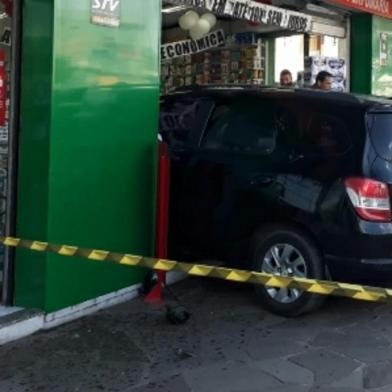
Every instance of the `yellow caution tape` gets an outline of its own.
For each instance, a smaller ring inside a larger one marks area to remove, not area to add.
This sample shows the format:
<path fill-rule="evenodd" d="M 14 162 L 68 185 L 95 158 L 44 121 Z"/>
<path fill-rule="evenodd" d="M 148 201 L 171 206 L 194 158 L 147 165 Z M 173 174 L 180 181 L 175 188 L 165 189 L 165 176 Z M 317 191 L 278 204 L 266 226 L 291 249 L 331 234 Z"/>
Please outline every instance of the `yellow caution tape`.
<path fill-rule="evenodd" d="M 66 257 L 79 257 L 85 259 L 101 262 L 111 262 L 127 266 L 136 266 L 165 271 L 169 272 L 174 270 L 181 271 L 193 276 L 206 277 L 238 282 L 264 285 L 268 287 L 295 288 L 314 294 L 339 296 L 346 297 L 358 300 L 378 302 L 392 302 L 392 290 L 390 289 L 329 281 L 272 275 L 260 272 L 236 269 L 207 265 L 186 263 L 163 259 L 151 258 L 129 254 L 122 254 L 102 250 L 82 248 L 73 246 L 63 245 L 55 245 L 44 242 L 23 240 L 18 238 L 6 237 L 0 236 L 0 243 L 6 246 L 10 247 L 27 249 L 38 252 L 44 252 L 57 254 Z"/>

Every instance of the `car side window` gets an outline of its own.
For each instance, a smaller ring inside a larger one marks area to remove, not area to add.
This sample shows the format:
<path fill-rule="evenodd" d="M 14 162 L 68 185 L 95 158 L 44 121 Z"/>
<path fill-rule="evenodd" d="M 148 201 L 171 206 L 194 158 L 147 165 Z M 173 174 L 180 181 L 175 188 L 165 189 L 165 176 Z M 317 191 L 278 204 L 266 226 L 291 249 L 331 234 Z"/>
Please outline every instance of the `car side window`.
<path fill-rule="evenodd" d="M 304 114 L 301 130 L 301 144 L 310 150 L 330 156 L 344 155 L 351 149 L 352 144 L 347 124 L 344 119 L 332 114 L 315 112 L 308 114 Z"/>
<path fill-rule="evenodd" d="M 203 104 L 203 100 L 187 99 L 180 100 L 174 100 L 166 102 L 161 105 L 159 128 L 159 132 L 163 141 L 167 142 L 172 147 L 182 147 L 186 145 L 192 131 L 196 126 L 200 119 L 198 115 Z"/>
<path fill-rule="evenodd" d="M 235 103 L 231 105 L 229 103 L 217 105 L 212 117 L 205 137 L 202 143 L 202 148 L 213 150 L 214 149 L 236 152 L 263 154 L 269 154 L 274 150 L 276 142 L 276 130 L 273 112 L 272 105 L 258 100 L 246 100 L 242 99 L 241 102 Z"/>

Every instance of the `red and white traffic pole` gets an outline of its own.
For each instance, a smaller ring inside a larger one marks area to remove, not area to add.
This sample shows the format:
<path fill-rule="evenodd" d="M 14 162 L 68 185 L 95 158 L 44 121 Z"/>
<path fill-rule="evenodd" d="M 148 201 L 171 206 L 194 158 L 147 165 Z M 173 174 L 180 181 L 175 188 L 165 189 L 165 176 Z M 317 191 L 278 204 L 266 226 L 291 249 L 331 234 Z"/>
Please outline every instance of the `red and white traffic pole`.
<path fill-rule="evenodd" d="M 155 257 L 164 259 L 168 257 L 168 241 L 169 219 L 170 186 L 170 159 L 168 151 L 168 147 L 166 143 L 160 141 L 158 152 L 158 170 L 157 203 L 156 226 L 156 236 Z M 163 301 L 163 289 L 166 283 L 166 271 L 156 271 L 157 277 L 157 282 L 150 292 L 145 296 L 145 302 L 152 303 L 158 303 Z"/>

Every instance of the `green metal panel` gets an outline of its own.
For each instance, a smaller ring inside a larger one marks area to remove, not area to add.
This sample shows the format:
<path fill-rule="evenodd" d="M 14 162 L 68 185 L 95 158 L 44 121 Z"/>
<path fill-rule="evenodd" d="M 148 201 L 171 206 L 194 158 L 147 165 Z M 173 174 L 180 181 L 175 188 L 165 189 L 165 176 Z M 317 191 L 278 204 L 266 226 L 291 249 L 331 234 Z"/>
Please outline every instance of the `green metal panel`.
<path fill-rule="evenodd" d="M 351 77 L 350 88 L 353 93 L 371 94 L 371 73 L 372 65 L 371 61 L 372 55 L 372 44 L 371 40 L 372 32 L 372 16 L 365 14 L 352 15 L 351 22 L 351 71 L 350 73 Z"/>
<path fill-rule="evenodd" d="M 379 17 L 373 17 L 372 42 L 372 94 L 382 96 L 392 97 L 392 21 L 390 20 Z M 388 38 L 388 62 L 385 66 L 380 64 L 380 37 L 381 33 L 386 33 Z"/>
<path fill-rule="evenodd" d="M 356 15 L 352 17 L 351 48 L 351 90 L 358 93 L 371 94 L 383 96 L 392 96 L 392 23 L 390 20 L 375 16 L 364 14 L 360 15 Z M 381 33 L 386 33 L 388 38 L 388 62 L 385 66 L 380 64 L 380 37 Z"/>
<path fill-rule="evenodd" d="M 70 0 L 54 0 L 52 73 L 50 127 L 46 140 L 49 145 L 49 186 L 47 190 L 47 237 L 47 241 L 73 244 L 141 254 L 151 254 L 153 245 L 155 190 L 156 138 L 158 111 L 159 75 L 160 2 L 155 0 L 122 0 L 120 29 L 90 24 L 90 1 Z M 36 302 L 47 311 L 53 311 L 140 281 L 142 271 L 124 267 L 62 258 L 51 254 L 47 259 L 45 280 L 46 286 L 44 304 Z M 29 165 L 37 158 L 35 150 L 26 157 L 27 147 L 22 144 L 21 153 L 25 161 L 21 160 L 22 184 L 29 172 Z M 26 229 L 30 211 L 21 209 L 19 217 L 19 232 L 34 238 L 36 233 Z M 20 263 L 17 281 L 23 276 L 33 278 L 35 267 Z M 17 303 L 23 305 L 27 293 L 25 284 L 18 284 Z M 29 203 L 35 196 L 29 193 L 19 204 Z M 24 91 L 24 101 L 29 95 Z"/>
<path fill-rule="evenodd" d="M 20 164 L 18 206 L 19 217 L 18 221 L 19 235 L 25 238 L 47 238 L 49 154 L 51 112 L 52 35 L 53 17 L 53 7 L 50 1 L 26 0 L 24 4 L 23 49 L 22 80 L 23 84 L 21 106 L 22 111 L 20 141 Z M 17 253 L 15 292 L 15 302 L 28 307 L 43 307 L 45 302 L 46 278 L 46 256 L 35 254 L 22 250 Z"/>

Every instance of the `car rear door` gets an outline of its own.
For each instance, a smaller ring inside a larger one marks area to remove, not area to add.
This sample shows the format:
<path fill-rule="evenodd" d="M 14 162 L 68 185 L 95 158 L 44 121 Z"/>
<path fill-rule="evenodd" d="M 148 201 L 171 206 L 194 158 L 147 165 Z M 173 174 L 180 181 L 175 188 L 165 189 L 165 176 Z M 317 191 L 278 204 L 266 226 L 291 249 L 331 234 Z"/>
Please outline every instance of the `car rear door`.
<path fill-rule="evenodd" d="M 188 255 L 189 239 L 194 237 L 194 228 L 197 222 L 194 212 L 195 205 L 193 201 L 195 182 L 200 183 L 197 173 L 189 173 L 189 163 L 194 161 L 201 139 L 214 105 L 214 101 L 207 97 L 196 97 L 188 95 L 184 96 L 172 96 L 164 101 L 161 105 L 159 134 L 162 141 L 168 144 L 171 160 L 170 210 L 169 225 L 169 256 L 173 258 L 182 258 Z M 196 210 L 200 210 L 199 206 Z"/>
<path fill-rule="evenodd" d="M 266 98 L 262 99 L 258 96 L 243 95 L 217 101 L 199 149 L 193 160 L 187 167 L 192 178 L 196 172 L 199 180 L 194 182 L 195 187 L 192 191 L 195 206 L 200 197 L 203 201 L 203 207 L 197 213 L 194 222 L 198 227 L 198 235 L 194 242 L 208 244 L 207 251 L 221 258 L 229 259 L 235 256 L 244 258 L 243 241 L 248 239 L 261 214 L 268 209 L 268 205 L 263 205 L 256 188 L 268 187 L 271 180 L 268 173 L 271 173 L 271 155 L 276 146 L 276 130 L 274 120 L 274 110 L 272 101 Z"/>

